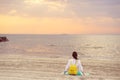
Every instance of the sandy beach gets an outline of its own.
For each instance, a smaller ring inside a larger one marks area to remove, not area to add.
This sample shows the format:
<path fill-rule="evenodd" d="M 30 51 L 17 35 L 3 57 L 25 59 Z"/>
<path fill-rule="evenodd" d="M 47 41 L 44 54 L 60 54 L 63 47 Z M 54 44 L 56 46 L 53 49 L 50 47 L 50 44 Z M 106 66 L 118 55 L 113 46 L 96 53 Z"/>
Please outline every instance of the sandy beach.
<path fill-rule="evenodd" d="M 51 57 L 53 58 L 47 57 L 41 57 L 41 55 L 29 55 L 29 56 L 25 54 L 11 54 L 13 55 L 5 54 L 0 54 L 0 80 L 120 80 L 120 60 L 116 59 L 117 60 L 111 60 L 111 61 L 94 58 L 95 59 L 84 59 L 84 57 L 81 61 L 83 65 L 85 74 L 84 76 L 76 76 L 64 75 L 63 72 L 68 59 L 68 57 L 65 58 L 67 59 L 60 57 L 62 58 L 56 57 L 57 58 Z"/>

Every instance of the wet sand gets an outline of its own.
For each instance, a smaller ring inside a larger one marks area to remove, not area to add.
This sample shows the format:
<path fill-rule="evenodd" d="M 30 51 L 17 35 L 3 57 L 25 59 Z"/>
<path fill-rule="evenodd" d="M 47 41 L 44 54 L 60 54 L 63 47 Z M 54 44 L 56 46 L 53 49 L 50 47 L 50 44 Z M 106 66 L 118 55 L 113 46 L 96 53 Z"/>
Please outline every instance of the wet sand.
<path fill-rule="evenodd" d="M 0 54 L 0 80 L 120 80 L 120 59 L 109 60 L 107 59 L 103 59 L 93 58 L 95 59 L 89 58 L 82 58 L 81 61 L 83 65 L 84 69 L 84 71 L 86 75 L 82 76 L 76 76 L 64 75 L 63 72 L 68 59 L 70 58 L 66 57 L 63 57 L 65 58 L 59 57 L 44 57 L 40 55 L 35 55 L 17 54 Z M 88 74 L 89 72 L 89 76 Z"/>

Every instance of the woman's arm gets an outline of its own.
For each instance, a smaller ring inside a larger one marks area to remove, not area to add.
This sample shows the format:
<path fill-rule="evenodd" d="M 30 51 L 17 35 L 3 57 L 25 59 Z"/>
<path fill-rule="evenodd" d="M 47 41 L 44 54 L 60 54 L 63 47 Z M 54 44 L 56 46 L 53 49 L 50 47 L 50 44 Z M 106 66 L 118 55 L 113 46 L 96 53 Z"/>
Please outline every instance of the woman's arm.
<path fill-rule="evenodd" d="M 83 72 L 83 68 L 80 60 L 79 59 L 78 65 L 79 71 Z"/>
<path fill-rule="evenodd" d="M 66 70 L 67 72 L 70 65 L 70 60 L 68 60 L 68 62 L 65 68 L 65 72 Z"/>

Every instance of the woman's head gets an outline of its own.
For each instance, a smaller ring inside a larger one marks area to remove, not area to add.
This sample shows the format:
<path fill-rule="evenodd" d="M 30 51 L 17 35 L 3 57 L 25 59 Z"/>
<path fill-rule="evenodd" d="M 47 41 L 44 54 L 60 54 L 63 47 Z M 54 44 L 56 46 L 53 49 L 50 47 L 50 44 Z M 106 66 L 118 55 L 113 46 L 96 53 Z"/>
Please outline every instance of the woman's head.
<path fill-rule="evenodd" d="M 73 58 L 77 60 L 78 58 L 77 52 L 75 50 L 72 54 Z"/>

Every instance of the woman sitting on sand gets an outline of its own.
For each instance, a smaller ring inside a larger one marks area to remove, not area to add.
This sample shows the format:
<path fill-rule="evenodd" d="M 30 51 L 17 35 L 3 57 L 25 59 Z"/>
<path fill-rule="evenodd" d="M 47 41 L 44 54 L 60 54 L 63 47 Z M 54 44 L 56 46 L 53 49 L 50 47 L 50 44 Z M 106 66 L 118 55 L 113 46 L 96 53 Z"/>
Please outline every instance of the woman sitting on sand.
<path fill-rule="evenodd" d="M 83 74 L 83 68 L 79 59 L 78 58 L 77 52 L 74 51 L 72 54 L 73 59 L 68 60 L 68 62 L 65 68 L 64 74 L 74 75 L 78 75 L 82 76 Z"/>

